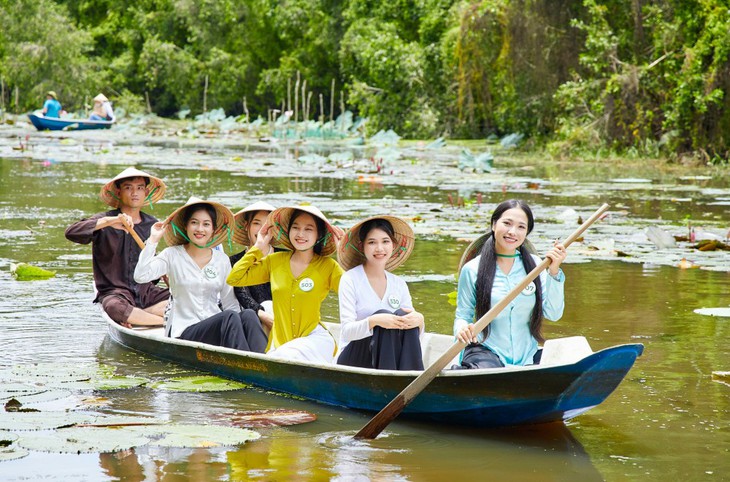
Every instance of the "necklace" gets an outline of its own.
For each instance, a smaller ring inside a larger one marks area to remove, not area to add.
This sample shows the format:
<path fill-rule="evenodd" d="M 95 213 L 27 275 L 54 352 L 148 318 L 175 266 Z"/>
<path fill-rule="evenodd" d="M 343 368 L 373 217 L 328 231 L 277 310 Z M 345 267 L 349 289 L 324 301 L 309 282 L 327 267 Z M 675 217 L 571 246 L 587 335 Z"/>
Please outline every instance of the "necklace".
<path fill-rule="evenodd" d="M 497 253 L 496 255 L 497 257 L 508 258 L 515 258 L 520 256 L 520 254 L 518 252 L 514 254 L 503 254 Z"/>

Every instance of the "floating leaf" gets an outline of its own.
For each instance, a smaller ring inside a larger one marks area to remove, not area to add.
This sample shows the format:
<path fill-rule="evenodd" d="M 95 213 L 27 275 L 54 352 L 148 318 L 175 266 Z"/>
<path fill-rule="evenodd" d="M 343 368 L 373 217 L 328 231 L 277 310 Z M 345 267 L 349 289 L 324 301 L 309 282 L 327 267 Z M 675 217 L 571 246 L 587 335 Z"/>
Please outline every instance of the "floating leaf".
<path fill-rule="evenodd" d="M 77 424 L 92 423 L 96 419 L 97 414 L 85 412 L 0 412 L 0 430 L 23 431 L 45 430 L 49 429 L 72 426 Z"/>
<path fill-rule="evenodd" d="M 300 410 L 284 409 L 271 409 L 269 410 L 258 410 L 228 414 L 220 414 L 213 417 L 218 421 L 238 427 L 258 428 L 267 427 L 296 425 L 310 422 L 318 420 L 316 414 Z"/>
<path fill-rule="evenodd" d="M 730 385 L 730 371 L 713 371 L 712 374 L 712 379 L 715 381 L 729 385 Z"/>
<path fill-rule="evenodd" d="M 41 280 L 53 277 L 57 273 L 54 271 L 50 271 L 24 263 L 19 263 L 17 264 L 11 264 L 10 271 L 13 276 L 20 281 Z"/>
<path fill-rule="evenodd" d="M 70 427 L 56 430 L 25 434 L 20 437 L 18 444 L 27 449 L 45 452 L 68 453 L 80 453 L 113 452 L 128 449 L 146 444 L 151 440 L 143 432 L 133 430 L 137 427 L 111 429 L 107 428 L 85 427 Z"/>
<path fill-rule="evenodd" d="M 712 316 L 719 317 L 730 317 L 730 307 L 716 307 L 714 308 L 703 308 L 695 309 L 693 312 L 702 315 Z"/>
<path fill-rule="evenodd" d="M 29 453 L 27 450 L 17 445 L 11 445 L 4 447 L 0 448 L 0 462 L 14 460 L 22 458 L 28 455 Z M 1 439 L 5 436 L 0 436 Z"/>
<path fill-rule="evenodd" d="M 132 430 L 152 439 L 148 445 L 158 447 L 175 447 L 184 448 L 229 446 L 238 445 L 260 438 L 260 434 L 254 431 L 242 428 L 213 425 L 186 425 L 168 424 L 170 425 L 147 427 L 131 427 L 127 430 Z"/>
<path fill-rule="evenodd" d="M 249 387 L 248 385 L 228 380 L 214 376 L 192 376 L 173 379 L 157 382 L 151 385 L 152 388 L 172 391 L 193 392 L 205 392 L 228 391 L 243 389 Z"/>

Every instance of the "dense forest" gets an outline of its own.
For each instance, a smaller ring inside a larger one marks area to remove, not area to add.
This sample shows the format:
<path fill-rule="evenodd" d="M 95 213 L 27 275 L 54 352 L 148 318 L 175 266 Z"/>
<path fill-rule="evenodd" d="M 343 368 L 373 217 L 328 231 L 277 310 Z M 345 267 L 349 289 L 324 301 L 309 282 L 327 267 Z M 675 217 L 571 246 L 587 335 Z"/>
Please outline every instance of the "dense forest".
<path fill-rule="evenodd" d="M 568 156 L 600 150 L 642 156 L 690 155 L 707 162 L 726 163 L 730 152 L 730 11 L 725 0 L 522 0 L 389 0 L 0 0 L 0 109 L 19 113 L 39 108 L 47 90 L 55 90 L 67 110 L 78 110 L 99 91 L 128 112 L 151 112 L 167 117 L 187 108 L 194 114 L 221 107 L 231 116 L 246 112 L 267 119 L 272 109 L 296 109 L 296 120 L 329 118 L 346 108 L 366 119 L 369 132 L 390 128 L 407 137 L 481 138 L 522 132 L 532 144 Z"/>

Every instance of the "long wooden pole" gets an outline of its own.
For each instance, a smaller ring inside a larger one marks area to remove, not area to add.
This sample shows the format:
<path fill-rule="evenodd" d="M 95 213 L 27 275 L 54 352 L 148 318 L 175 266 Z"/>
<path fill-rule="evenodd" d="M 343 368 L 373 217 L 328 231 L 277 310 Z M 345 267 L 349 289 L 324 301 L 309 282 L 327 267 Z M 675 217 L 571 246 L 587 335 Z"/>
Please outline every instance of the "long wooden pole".
<path fill-rule="evenodd" d="M 373 439 L 379 435 L 386 426 L 400 414 L 403 410 L 454 358 L 467 344 L 457 340 L 448 350 L 429 367 L 415 379 L 399 394 L 377 414 L 355 435 L 355 439 Z M 494 306 L 475 323 L 474 332 L 480 332 L 490 324 L 496 316 L 534 280 L 551 263 L 550 258 L 546 258 L 538 265 L 516 286 L 498 303 Z M 609 204 L 603 204 L 599 209 L 562 243 L 566 248 L 573 242 L 609 208 Z"/>

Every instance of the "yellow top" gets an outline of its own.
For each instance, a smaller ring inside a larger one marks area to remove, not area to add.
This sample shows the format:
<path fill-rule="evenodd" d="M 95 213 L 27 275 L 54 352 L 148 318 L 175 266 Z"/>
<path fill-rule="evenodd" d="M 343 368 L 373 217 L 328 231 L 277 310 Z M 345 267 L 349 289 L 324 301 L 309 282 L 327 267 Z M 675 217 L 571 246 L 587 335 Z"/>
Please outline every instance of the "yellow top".
<path fill-rule="evenodd" d="M 321 321 L 320 307 L 330 290 L 338 291 L 340 279 L 344 271 L 334 259 L 316 255 L 301 275 L 295 278 L 291 272 L 290 263 L 292 252 L 288 251 L 276 252 L 264 257 L 263 253 L 258 248 L 252 247 L 246 253 L 234 266 L 227 278 L 227 283 L 233 286 L 250 286 L 270 282 L 271 286 L 274 315 L 274 323 L 269 338 L 267 351 L 272 347 L 278 347 L 291 340 L 309 335 Z"/>

